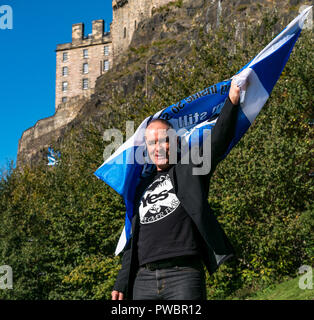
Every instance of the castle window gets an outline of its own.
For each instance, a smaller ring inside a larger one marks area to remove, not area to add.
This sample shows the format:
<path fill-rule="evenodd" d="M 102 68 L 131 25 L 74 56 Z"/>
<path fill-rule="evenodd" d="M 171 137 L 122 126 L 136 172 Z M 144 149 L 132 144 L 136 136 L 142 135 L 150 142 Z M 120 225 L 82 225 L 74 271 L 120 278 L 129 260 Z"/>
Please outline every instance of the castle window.
<path fill-rule="evenodd" d="M 108 60 L 104 60 L 104 71 L 108 71 L 109 69 L 109 61 Z"/>
<path fill-rule="evenodd" d="M 68 60 L 68 52 L 64 52 L 63 55 L 63 62 L 69 61 Z"/>
<path fill-rule="evenodd" d="M 109 46 L 104 46 L 104 55 L 107 56 L 109 55 Z"/>
<path fill-rule="evenodd" d="M 62 103 L 66 103 L 67 101 L 67 97 L 62 97 Z"/>
<path fill-rule="evenodd" d="M 82 89 L 84 90 L 88 89 L 88 79 L 84 78 L 86 79 L 83 79 L 82 85 Z"/>
<path fill-rule="evenodd" d="M 62 76 L 67 76 L 68 74 L 68 67 L 63 67 L 62 70 Z"/>
<path fill-rule="evenodd" d="M 134 28 L 136 31 L 137 25 L 137 21 L 135 19 L 134 24 Z"/>
<path fill-rule="evenodd" d="M 65 92 L 67 91 L 68 87 L 68 82 L 66 81 L 64 82 L 62 82 L 62 91 Z"/>
<path fill-rule="evenodd" d="M 86 74 L 89 72 L 89 68 L 88 63 L 84 63 L 83 66 L 83 73 Z"/>
<path fill-rule="evenodd" d="M 126 38 L 126 31 L 127 31 L 125 26 L 124 29 L 124 38 Z"/>
<path fill-rule="evenodd" d="M 88 49 L 83 49 L 83 58 L 88 58 Z"/>

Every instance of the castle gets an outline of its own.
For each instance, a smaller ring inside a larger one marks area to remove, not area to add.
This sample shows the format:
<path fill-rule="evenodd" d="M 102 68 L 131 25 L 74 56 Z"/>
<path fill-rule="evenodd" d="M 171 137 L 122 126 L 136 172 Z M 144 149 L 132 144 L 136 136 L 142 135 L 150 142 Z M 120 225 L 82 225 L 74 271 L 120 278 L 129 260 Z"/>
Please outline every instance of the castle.
<path fill-rule="evenodd" d="M 56 51 L 56 82 L 55 105 L 56 111 L 60 106 L 64 105 L 74 98 L 84 97 L 88 98 L 93 93 L 96 79 L 104 73 L 108 72 L 119 55 L 129 47 L 133 35 L 138 26 L 139 22 L 146 18 L 151 17 L 153 11 L 159 7 L 165 5 L 173 0 L 112 0 L 113 15 L 113 19 L 110 25 L 110 32 L 104 32 L 104 20 L 94 20 L 92 23 L 92 34 L 85 36 L 83 23 L 72 24 L 72 43 L 58 44 Z"/>

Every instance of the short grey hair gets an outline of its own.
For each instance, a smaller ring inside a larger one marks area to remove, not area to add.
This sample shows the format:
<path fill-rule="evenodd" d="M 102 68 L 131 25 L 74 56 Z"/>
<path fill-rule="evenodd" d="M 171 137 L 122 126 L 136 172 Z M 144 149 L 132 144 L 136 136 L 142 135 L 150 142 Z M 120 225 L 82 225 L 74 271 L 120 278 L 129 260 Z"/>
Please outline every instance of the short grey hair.
<path fill-rule="evenodd" d="M 170 128 L 173 129 L 173 125 L 168 121 L 164 119 L 160 118 L 155 118 L 157 119 L 153 119 L 149 121 L 148 120 L 147 127 L 149 126 L 149 125 L 153 123 L 158 122 L 162 123 L 166 125 Z"/>

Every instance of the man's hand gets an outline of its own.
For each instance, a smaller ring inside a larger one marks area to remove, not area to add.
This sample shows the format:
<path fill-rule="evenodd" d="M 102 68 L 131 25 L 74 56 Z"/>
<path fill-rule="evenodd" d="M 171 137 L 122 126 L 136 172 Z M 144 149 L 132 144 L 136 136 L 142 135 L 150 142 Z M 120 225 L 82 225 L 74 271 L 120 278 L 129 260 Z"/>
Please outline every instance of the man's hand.
<path fill-rule="evenodd" d="M 247 69 L 242 70 L 239 74 L 235 75 L 231 83 L 231 87 L 229 93 L 229 98 L 234 105 L 236 105 L 239 103 L 239 99 L 241 99 L 241 103 L 244 101 L 245 93 L 249 84 L 249 81 L 250 75 L 252 71 L 250 68 L 245 68 Z"/>
<path fill-rule="evenodd" d="M 231 85 L 229 93 L 229 97 L 233 105 L 237 105 L 239 101 L 240 95 L 240 89 L 237 85 L 234 79 L 233 79 L 231 83 Z"/>
<path fill-rule="evenodd" d="M 121 292 L 119 292 L 115 290 L 113 291 L 112 292 L 112 300 L 123 300 L 124 296 L 125 295 Z"/>

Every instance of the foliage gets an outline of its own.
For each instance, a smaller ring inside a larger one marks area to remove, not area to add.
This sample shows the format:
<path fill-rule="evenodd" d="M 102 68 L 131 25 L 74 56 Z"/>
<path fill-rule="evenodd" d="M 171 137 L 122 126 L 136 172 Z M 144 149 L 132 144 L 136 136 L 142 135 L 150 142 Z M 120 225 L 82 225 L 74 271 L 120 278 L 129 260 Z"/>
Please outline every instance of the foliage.
<path fill-rule="evenodd" d="M 81 295 L 82 288 L 77 288 L 69 278 L 77 267 L 96 258 L 103 263 L 109 261 L 112 269 L 112 260 L 119 260 L 113 257 L 114 249 L 123 224 L 124 208 L 120 197 L 107 186 L 96 178 L 93 174 L 102 158 L 103 143 L 99 137 L 99 133 L 90 127 L 85 127 L 80 134 L 71 134 L 61 150 L 62 155 L 60 164 L 53 168 L 42 166 L 31 168 L 25 167 L 22 173 L 15 169 L 6 180 L 1 180 L 1 214 L 0 235 L 3 240 L 0 245 L 0 264 L 12 265 L 14 277 L 14 290 L 0 290 L 0 297 L 18 299 L 48 299 L 85 298 L 87 294 Z M 81 153 L 83 145 L 85 153 Z"/>

